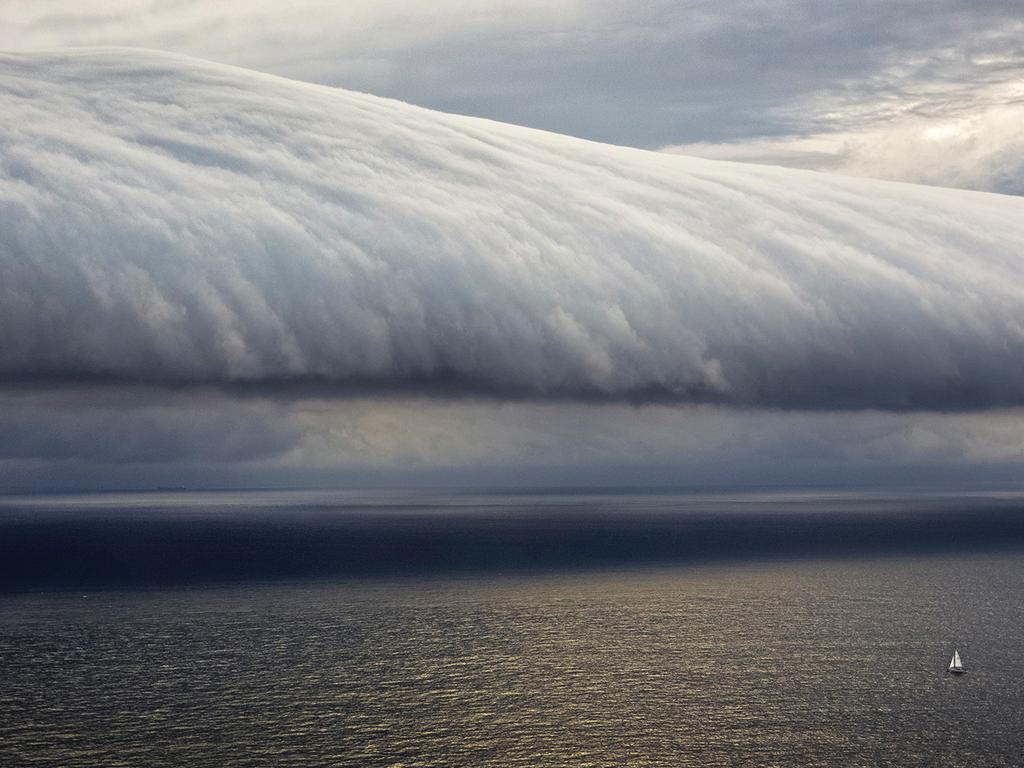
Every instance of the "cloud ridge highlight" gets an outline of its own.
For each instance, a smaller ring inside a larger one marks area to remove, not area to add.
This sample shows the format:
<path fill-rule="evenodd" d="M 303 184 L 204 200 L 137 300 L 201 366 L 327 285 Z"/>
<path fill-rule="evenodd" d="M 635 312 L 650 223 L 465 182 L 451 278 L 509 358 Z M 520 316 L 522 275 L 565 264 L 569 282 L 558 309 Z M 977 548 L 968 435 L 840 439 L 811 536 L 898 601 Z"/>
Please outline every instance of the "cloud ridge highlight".
<path fill-rule="evenodd" d="M 277 388 L 312 383 L 331 391 L 407 391 L 506 398 L 710 401 L 757 407 L 977 409 L 1024 402 L 1024 199 L 694 158 L 609 146 L 159 53 L 122 48 L 0 56 L 0 342 L 0 377 L 7 382 L 54 379 Z"/>

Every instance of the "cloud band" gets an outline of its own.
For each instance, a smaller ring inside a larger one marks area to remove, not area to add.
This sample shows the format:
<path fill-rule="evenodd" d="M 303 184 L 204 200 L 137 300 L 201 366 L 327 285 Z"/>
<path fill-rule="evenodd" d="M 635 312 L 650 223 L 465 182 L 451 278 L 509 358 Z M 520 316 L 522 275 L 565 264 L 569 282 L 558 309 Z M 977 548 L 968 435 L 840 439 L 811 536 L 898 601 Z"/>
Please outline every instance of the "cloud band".
<path fill-rule="evenodd" d="M 276 388 L 313 384 L 329 391 L 406 391 L 505 398 L 708 401 L 760 407 L 977 409 L 1024 402 L 1024 199 L 696 159 L 607 146 L 180 58 L 138 51 L 96 50 L 71 53 L 7 55 L 0 62 L 0 364 L 6 384 L 35 379 Z"/>

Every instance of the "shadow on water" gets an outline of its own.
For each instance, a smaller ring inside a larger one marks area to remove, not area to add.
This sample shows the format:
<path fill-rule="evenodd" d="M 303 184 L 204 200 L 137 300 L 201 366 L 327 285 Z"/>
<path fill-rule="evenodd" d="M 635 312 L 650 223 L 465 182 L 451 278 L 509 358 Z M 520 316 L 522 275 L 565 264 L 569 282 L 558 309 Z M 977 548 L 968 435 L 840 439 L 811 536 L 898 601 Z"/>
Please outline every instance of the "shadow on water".
<path fill-rule="evenodd" d="M 281 494 L 267 496 L 178 494 L 169 496 L 24 499 L 0 499 L 0 590 L 9 591 L 148 587 L 261 580 L 458 573 L 578 570 L 730 560 L 1024 550 L 1024 498 L 1011 495 L 934 497 L 802 496 L 701 497 L 624 495 L 460 496 Z"/>

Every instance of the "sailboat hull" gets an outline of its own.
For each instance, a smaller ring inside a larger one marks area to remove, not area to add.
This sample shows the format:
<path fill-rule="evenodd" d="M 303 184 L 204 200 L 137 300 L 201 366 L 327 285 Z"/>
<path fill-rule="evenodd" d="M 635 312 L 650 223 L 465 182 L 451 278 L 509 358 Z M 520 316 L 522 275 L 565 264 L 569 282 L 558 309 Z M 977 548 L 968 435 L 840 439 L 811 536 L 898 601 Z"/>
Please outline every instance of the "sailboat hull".
<path fill-rule="evenodd" d="M 965 674 L 966 670 L 962 668 L 951 668 L 950 667 L 949 672 L 954 675 L 960 675 Z"/>

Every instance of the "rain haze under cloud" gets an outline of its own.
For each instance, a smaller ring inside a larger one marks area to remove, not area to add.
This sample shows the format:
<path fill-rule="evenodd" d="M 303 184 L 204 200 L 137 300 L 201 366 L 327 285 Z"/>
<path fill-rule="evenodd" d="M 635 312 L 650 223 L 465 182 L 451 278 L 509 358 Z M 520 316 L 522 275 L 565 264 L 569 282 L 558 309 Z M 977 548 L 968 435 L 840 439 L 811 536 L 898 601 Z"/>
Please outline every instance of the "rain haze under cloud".
<path fill-rule="evenodd" d="M 509 486 L 607 485 L 716 487 L 755 486 L 926 487 L 933 489 L 1013 486 L 1024 457 L 1024 419 L 1019 409 L 975 413 L 801 412 L 693 406 L 496 402 L 429 398 L 241 398 L 215 391 L 82 387 L 0 392 L 0 491 L 172 487 L 246 487 L 442 485 Z"/>

